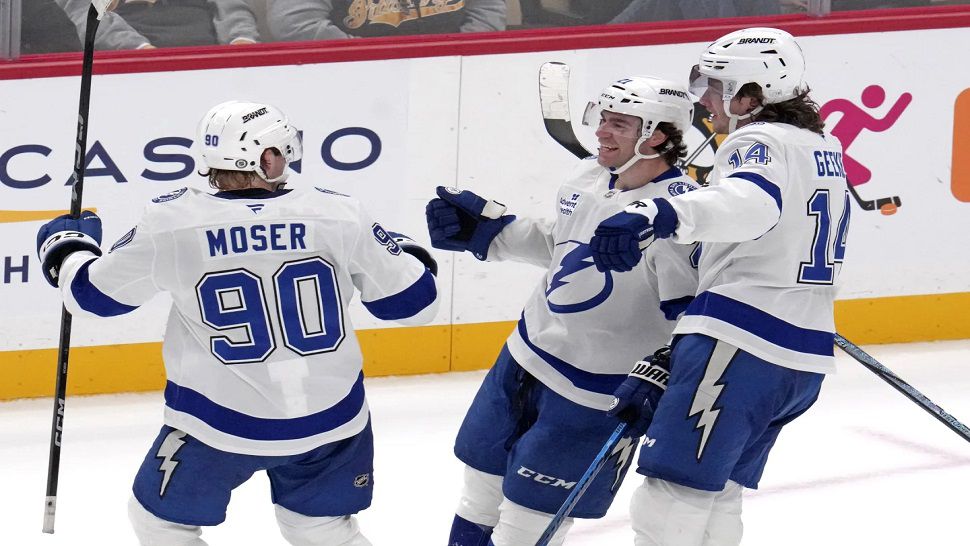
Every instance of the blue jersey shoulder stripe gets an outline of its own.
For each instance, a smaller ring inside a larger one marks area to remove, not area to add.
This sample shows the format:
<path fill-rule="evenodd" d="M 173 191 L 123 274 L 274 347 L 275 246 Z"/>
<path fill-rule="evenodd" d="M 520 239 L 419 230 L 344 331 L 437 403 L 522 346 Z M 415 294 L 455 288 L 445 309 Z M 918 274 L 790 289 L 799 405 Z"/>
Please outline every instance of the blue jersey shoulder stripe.
<path fill-rule="evenodd" d="M 834 333 L 799 327 L 752 306 L 725 296 L 711 292 L 704 292 L 695 298 L 686 311 L 686 315 L 707 316 L 733 325 L 777 346 L 798 352 L 823 356 L 834 356 Z"/>
<path fill-rule="evenodd" d="M 742 179 L 753 183 L 762 189 L 774 199 L 780 212 L 782 209 L 782 199 L 780 190 L 778 186 L 759 174 L 747 172 L 733 172 L 727 177 Z"/>
<path fill-rule="evenodd" d="M 138 306 L 131 306 L 117 301 L 102 292 L 90 282 L 88 268 L 96 259 L 91 259 L 80 267 L 71 284 L 71 295 L 82 309 L 102 317 L 110 317 L 128 313 L 135 310 Z"/>
<path fill-rule="evenodd" d="M 612 395 L 627 376 L 626 374 L 596 374 L 577 368 L 536 346 L 529 338 L 524 316 L 521 317 L 517 327 L 520 337 L 529 348 L 555 370 L 566 378 L 577 388 L 601 394 Z M 630 362 L 632 370 L 633 363 Z"/>
<path fill-rule="evenodd" d="M 316 413 L 300 417 L 285 419 L 277 419 L 256 417 L 219 405 L 193 389 L 178 385 L 171 381 L 167 382 L 164 394 L 166 405 L 171 409 L 188 414 L 199 419 L 211 427 L 224 433 L 245 439 L 265 441 L 278 441 L 302 439 L 327 432 L 347 423 L 359 414 L 364 402 L 363 372 L 361 372 L 348 395 L 331 407 Z"/>
<path fill-rule="evenodd" d="M 424 309 L 434 301 L 437 295 L 437 290 L 434 277 L 427 268 L 423 275 L 409 287 L 398 293 L 376 300 L 368 302 L 362 302 L 367 310 L 376 317 L 383 320 L 397 320 L 407 318 L 415 315 Z"/>

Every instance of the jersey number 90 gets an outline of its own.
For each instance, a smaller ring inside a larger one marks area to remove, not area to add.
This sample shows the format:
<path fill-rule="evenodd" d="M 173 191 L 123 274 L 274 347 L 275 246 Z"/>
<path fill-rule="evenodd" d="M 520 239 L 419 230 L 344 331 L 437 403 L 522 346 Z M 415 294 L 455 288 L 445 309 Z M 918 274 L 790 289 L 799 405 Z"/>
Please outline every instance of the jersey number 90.
<path fill-rule="evenodd" d="M 245 269 L 206 273 L 195 287 L 203 323 L 220 332 L 235 331 L 234 338 L 245 337 L 243 341 L 234 341 L 227 335 L 210 336 L 210 349 L 213 355 L 225 364 L 238 364 L 264 361 L 277 347 L 277 328 L 264 295 L 262 278 Z M 273 277 L 273 287 L 277 304 L 275 316 L 284 346 L 302 356 L 332 351 L 336 349 L 345 337 L 342 305 L 333 266 L 321 258 L 316 257 L 283 264 Z"/>

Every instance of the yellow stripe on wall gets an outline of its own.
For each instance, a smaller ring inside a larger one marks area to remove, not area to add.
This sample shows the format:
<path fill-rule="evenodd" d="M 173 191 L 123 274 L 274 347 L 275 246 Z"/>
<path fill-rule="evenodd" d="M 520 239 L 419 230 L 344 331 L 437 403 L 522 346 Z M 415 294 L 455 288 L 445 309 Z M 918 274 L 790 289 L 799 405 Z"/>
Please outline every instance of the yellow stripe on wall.
<path fill-rule="evenodd" d="M 483 369 L 491 365 L 517 322 L 504 321 L 486 323 L 362 330 L 357 332 L 364 356 L 364 369 L 368 376 L 400 375 Z M 893 343 L 970 338 L 970 320 L 966 319 L 970 303 L 970 293 L 945 294 L 836 301 L 836 324 L 840 333 L 857 344 Z M 72 348 L 69 365 L 68 395 L 161 390 L 165 382 L 160 343 L 134 344 Z M 56 349 L 0 352 L 0 400 L 53 395 L 56 363 Z"/>

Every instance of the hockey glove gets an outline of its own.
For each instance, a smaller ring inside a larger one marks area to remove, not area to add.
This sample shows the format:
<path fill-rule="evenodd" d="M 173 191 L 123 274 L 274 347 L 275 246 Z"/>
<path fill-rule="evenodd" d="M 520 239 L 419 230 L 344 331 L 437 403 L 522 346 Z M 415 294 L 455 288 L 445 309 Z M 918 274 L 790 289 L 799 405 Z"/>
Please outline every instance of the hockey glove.
<path fill-rule="evenodd" d="M 409 237 L 400 233 L 392 232 L 387 232 L 397 245 L 401 247 L 402 251 L 415 257 L 430 271 L 432 275 L 437 276 L 438 266 L 436 261 L 429 252 Z"/>
<path fill-rule="evenodd" d="M 600 272 L 611 271 L 623 272 L 632 270 L 640 261 L 643 250 L 656 238 L 666 238 L 672 235 L 678 224 L 676 213 L 666 199 L 654 199 L 645 201 L 636 201 L 627 206 L 623 211 L 612 216 L 600 223 L 590 241 L 590 247 L 594 263 Z"/>
<path fill-rule="evenodd" d="M 426 207 L 426 215 L 432 246 L 439 249 L 455 251 L 469 251 L 477 258 L 484 261 L 487 257 L 488 249 L 491 242 L 506 225 L 515 219 L 514 215 L 502 216 L 506 209 L 505 205 L 491 200 L 487 200 L 470 191 L 440 186 L 436 190 L 438 198 L 431 200 Z"/>
<path fill-rule="evenodd" d="M 59 271 L 64 260 L 72 253 L 79 251 L 89 251 L 99 256 L 103 253 L 99 247 L 102 239 L 102 227 L 100 218 L 91 211 L 83 211 L 78 219 L 67 215 L 59 216 L 42 226 L 37 235 L 38 256 L 42 264 L 42 273 L 49 284 L 56 287 L 58 283 Z"/>
<path fill-rule="evenodd" d="M 667 387 L 669 376 L 670 347 L 665 346 L 653 354 L 637 362 L 633 370 L 614 393 L 614 399 L 608 414 L 629 423 L 629 433 L 634 437 L 639 437 L 646 433 L 659 400 Z"/>

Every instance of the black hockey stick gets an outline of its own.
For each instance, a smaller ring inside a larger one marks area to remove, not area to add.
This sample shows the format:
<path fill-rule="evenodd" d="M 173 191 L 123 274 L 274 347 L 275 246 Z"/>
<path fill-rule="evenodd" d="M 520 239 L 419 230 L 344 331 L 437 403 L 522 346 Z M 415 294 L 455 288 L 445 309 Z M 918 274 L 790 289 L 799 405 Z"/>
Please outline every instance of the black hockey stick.
<path fill-rule="evenodd" d="M 569 66 L 561 62 L 547 62 L 540 66 L 539 75 L 539 94 L 544 126 L 547 132 L 557 143 L 580 159 L 585 159 L 593 155 L 579 140 L 574 131 L 571 121 L 568 96 Z M 681 162 L 681 166 L 685 167 L 699 155 L 714 138 L 716 134 L 712 133 L 688 158 Z"/>
<path fill-rule="evenodd" d="M 621 422 L 612 433 L 586 471 L 576 483 L 564 502 L 548 525 L 535 546 L 546 546 L 561 526 L 564 521 L 609 459 L 614 449 L 623 437 L 628 426 L 627 422 Z"/>
<path fill-rule="evenodd" d="M 560 145 L 580 159 L 590 158 L 593 154 L 586 149 L 576 136 L 571 123 L 568 95 L 569 66 L 560 62 L 547 62 L 540 66 L 539 75 L 539 93 L 544 125 L 548 134 Z"/>
<path fill-rule="evenodd" d="M 64 418 L 72 317 L 65 307 L 62 307 L 57 370 L 50 442 L 43 532 L 53 534 L 55 515 L 63 423 Z M 88 12 L 86 23 L 79 102 L 76 144 L 70 210 L 71 217 L 79 217 L 81 212 L 85 156 L 95 37 L 100 20 L 112 0 L 93 0 Z"/>
<path fill-rule="evenodd" d="M 847 184 L 849 191 L 860 207 L 864 210 L 869 211 L 877 209 L 881 209 L 884 205 L 892 203 L 898 208 L 902 205 L 899 196 L 895 196 L 880 198 L 873 200 L 865 200 L 859 195 L 851 184 Z"/>
<path fill-rule="evenodd" d="M 836 333 L 835 338 L 835 344 L 857 361 L 888 383 L 894 388 L 926 411 L 964 439 L 970 442 L 970 429 L 958 420 L 890 370 L 881 364 L 855 344 Z"/>

